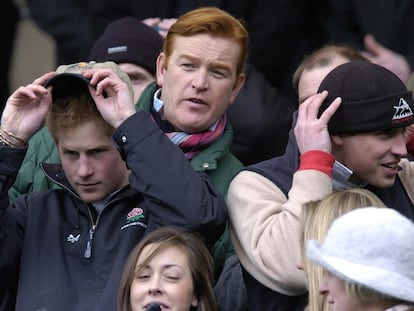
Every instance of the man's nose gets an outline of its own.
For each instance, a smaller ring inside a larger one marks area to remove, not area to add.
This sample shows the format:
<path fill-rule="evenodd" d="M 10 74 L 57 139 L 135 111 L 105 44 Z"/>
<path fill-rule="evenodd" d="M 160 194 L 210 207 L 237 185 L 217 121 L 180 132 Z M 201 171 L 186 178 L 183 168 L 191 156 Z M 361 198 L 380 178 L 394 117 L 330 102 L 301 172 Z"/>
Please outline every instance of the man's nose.
<path fill-rule="evenodd" d="M 208 86 L 208 82 L 207 73 L 205 70 L 201 69 L 198 69 L 194 74 L 192 81 L 192 87 L 198 90 L 202 90 L 207 88 Z"/>
<path fill-rule="evenodd" d="M 80 155 L 78 165 L 78 175 L 83 177 L 91 175 L 93 172 L 93 167 L 91 162 L 88 156 L 84 155 Z"/>

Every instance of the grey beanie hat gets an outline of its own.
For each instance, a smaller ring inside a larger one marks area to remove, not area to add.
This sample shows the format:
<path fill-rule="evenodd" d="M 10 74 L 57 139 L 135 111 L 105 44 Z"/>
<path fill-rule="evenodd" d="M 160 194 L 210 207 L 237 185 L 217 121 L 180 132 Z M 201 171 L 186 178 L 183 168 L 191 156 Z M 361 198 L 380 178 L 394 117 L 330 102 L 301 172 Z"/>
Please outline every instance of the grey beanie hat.
<path fill-rule="evenodd" d="M 414 302 L 414 223 L 393 209 L 387 208 L 365 207 L 367 208 L 359 208 L 345 214 L 334 221 L 328 231 L 323 244 L 313 239 L 307 242 L 307 257 L 312 261 L 348 283 L 359 284 L 386 295 L 405 301 Z"/>

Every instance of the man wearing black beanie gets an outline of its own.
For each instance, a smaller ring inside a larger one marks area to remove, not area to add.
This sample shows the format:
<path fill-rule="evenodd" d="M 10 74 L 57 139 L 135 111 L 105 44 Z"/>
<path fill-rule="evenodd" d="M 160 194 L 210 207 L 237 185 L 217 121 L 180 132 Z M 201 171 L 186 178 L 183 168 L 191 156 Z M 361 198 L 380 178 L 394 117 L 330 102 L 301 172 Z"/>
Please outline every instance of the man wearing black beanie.
<path fill-rule="evenodd" d="M 367 188 L 372 191 L 389 207 L 414 220 L 414 187 L 413 183 L 414 163 L 407 160 L 407 135 L 405 128 L 414 123 L 414 105 L 411 93 L 397 76 L 383 67 L 367 62 L 353 61 L 334 68 L 322 81 L 317 94 L 308 98 L 299 106 L 297 122 L 294 131 L 296 139 L 284 155 L 246 168 L 234 178 L 230 186 L 227 200 L 229 212 L 232 241 L 243 266 L 250 273 L 244 277 L 254 278 L 273 290 L 274 295 L 288 297 L 292 301 L 306 293 L 305 273 L 296 268 L 302 262 L 301 243 L 302 226 L 301 215 L 303 205 L 307 202 L 320 200 L 333 191 L 357 187 Z M 273 305 L 265 310 L 297 310 L 292 307 L 287 308 L 280 305 Z"/>

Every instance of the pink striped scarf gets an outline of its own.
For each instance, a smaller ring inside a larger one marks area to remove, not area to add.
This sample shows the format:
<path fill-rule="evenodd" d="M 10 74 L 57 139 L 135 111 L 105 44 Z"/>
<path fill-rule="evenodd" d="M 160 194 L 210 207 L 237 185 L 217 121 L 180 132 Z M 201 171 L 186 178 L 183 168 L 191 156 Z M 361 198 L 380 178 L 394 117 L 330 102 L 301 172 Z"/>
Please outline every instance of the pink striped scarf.
<path fill-rule="evenodd" d="M 219 120 L 215 126 L 214 130 L 208 130 L 204 132 L 190 134 L 183 132 L 169 132 L 165 133 L 173 143 L 179 147 L 184 153 L 186 158 L 190 160 L 204 149 L 209 146 L 222 136 L 226 125 L 227 119 L 225 113 Z"/>

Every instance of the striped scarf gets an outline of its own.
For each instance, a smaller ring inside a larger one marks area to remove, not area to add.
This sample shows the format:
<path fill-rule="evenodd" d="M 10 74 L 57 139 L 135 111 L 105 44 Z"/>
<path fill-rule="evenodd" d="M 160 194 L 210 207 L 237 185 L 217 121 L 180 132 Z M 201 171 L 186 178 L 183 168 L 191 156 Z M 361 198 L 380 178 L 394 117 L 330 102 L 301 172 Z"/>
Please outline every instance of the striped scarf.
<path fill-rule="evenodd" d="M 226 115 L 224 114 L 219 120 L 214 130 L 208 130 L 204 132 L 190 134 L 183 132 L 169 132 L 165 133 L 173 143 L 179 147 L 184 153 L 186 158 L 190 160 L 204 149 L 209 146 L 222 136 L 226 125 Z"/>
<path fill-rule="evenodd" d="M 153 120 L 158 124 L 160 128 L 170 140 L 173 143 L 179 147 L 184 153 L 186 158 L 190 160 L 198 154 L 204 149 L 208 147 L 223 135 L 227 120 L 226 114 L 223 115 L 218 121 L 214 129 L 215 130 L 208 130 L 204 132 L 190 134 L 183 132 L 171 131 L 172 127 L 169 123 L 167 125 L 165 121 L 161 121 L 160 117 L 158 113 L 151 109 L 151 115 Z"/>

